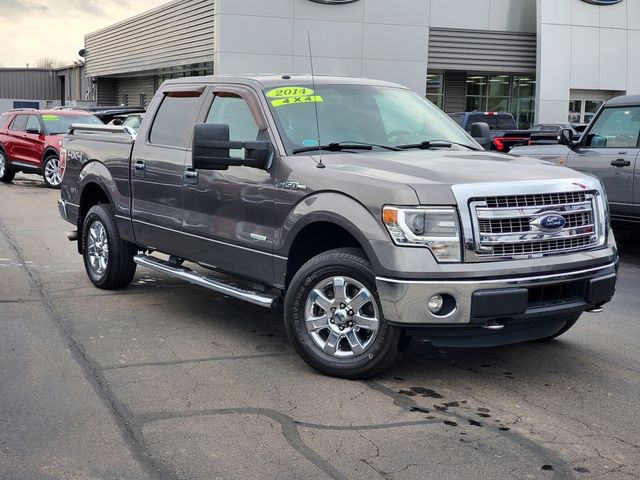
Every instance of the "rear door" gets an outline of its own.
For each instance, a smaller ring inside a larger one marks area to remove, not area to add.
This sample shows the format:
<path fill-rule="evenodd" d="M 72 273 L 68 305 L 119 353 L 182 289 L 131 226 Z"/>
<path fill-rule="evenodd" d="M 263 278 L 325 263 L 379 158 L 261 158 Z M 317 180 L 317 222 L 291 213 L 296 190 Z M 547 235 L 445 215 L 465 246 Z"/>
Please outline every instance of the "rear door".
<path fill-rule="evenodd" d="M 583 139 L 583 145 L 577 148 L 568 155 L 567 167 L 597 176 L 603 181 L 609 201 L 612 216 L 621 218 L 634 216 L 634 178 L 638 156 L 640 152 L 640 107 L 610 107 L 602 110 Z"/>
<path fill-rule="evenodd" d="M 27 150 L 26 145 L 26 131 L 27 115 L 19 114 L 14 117 L 7 130 L 7 138 L 5 144 L 6 152 L 10 160 L 15 163 L 24 164 Z"/>
<path fill-rule="evenodd" d="M 137 243 L 169 254 L 184 255 L 182 228 L 183 218 L 182 190 L 188 139 L 190 139 L 196 116 L 201 106 L 200 97 L 205 88 L 201 86 L 182 86 L 170 85 L 164 89 L 161 95 L 156 96 L 150 108 L 150 112 L 155 112 L 154 118 L 150 118 L 149 127 L 140 132 L 134 147 L 131 160 L 132 196 L 132 217 L 134 233 Z"/>

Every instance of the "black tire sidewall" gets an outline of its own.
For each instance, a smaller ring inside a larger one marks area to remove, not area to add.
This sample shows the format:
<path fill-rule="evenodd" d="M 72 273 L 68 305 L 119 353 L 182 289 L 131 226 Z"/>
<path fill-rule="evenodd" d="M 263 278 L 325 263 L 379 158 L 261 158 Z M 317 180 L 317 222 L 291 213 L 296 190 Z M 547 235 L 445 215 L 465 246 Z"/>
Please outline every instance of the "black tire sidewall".
<path fill-rule="evenodd" d="M 56 189 L 60 189 L 61 187 L 61 183 L 57 185 L 54 185 L 49 182 L 46 177 L 46 167 L 49 162 L 53 159 L 55 159 L 59 161 L 59 157 L 56 155 L 51 154 L 47 156 L 43 164 L 43 178 L 45 183 L 48 188 Z"/>
<path fill-rule="evenodd" d="M 7 183 L 11 182 L 14 178 L 15 176 L 15 172 L 10 168 L 8 156 L 5 154 L 3 150 L 0 150 L 0 155 L 4 156 L 5 170 L 4 174 L 0 178 L 0 182 L 4 182 Z"/>
<path fill-rule="evenodd" d="M 348 259 L 328 252 L 313 259 L 302 267 L 290 284 L 285 301 L 285 328 L 290 339 L 301 357 L 310 365 L 325 374 L 349 378 L 363 378 L 376 372 L 380 364 L 385 363 L 389 355 L 393 355 L 397 350 L 399 330 L 388 324 L 384 318 L 375 283 L 375 277 L 366 260 Z M 375 342 L 362 354 L 353 358 L 336 358 L 322 351 L 314 342 L 305 325 L 305 308 L 308 296 L 315 286 L 323 280 L 335 276 L 350 277 L 360 282 L 372 293 L 378 308 L 380 325 Z"/>
<path fill-rule="evenodd" d="M 89 210 L 82 226 L 82 244 L 83 246 L 82 257 L 84 261 L 84 266 L 91 281 L 96 287 L 104 287 L 108 282 L 111 275 L 111 271 L 114 267 L 116 250 L 115 246 L 115 242 L 120 240 L 119 234 L 114 220 L 108 216 L 112 215 L 108 208 L 102 205 L 96 205 Z M 99 277 L 91 268 L 89 264 L 89 252 L 87 246 L 87 240 L 89 236 L 89 228 L 94 221 L 99 221 L 107 234 L 107 244 L 109 248 L 109 255 L 107 261 L 107 266 L 103 275 Z"/>

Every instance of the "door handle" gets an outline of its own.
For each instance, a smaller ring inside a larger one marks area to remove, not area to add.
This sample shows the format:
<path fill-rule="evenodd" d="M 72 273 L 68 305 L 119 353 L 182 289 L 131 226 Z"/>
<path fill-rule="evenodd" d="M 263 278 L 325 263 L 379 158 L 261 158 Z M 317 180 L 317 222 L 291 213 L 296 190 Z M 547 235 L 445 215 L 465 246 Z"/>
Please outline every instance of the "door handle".
<path fill-rule="evenodd" d="M 145 170 L 146 166 L 145 161 L 143 160 L 136 160 L 134 166 L 135 170 Z"/>
<path fill-rule="evenodd" d="M 627 167 L 631 165 L 631 161 L 623 159 L 617 159 L 611 162 L 612 167 L 613 166 L 618 167 Z"/>

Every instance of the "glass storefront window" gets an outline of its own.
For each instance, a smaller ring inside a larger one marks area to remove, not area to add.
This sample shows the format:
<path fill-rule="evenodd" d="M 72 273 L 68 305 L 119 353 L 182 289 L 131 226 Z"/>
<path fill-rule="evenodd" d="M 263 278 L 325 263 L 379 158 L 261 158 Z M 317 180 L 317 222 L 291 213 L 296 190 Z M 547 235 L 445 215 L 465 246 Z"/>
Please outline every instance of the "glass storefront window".
<path fill-rule="evenodd" d="M 441 73 L 437 74 L 428 74 L 427 77 L 426 98 L 429 100 L 441 109 L 443 108 L 444 104 L 444 75 Z"/>
<path fill-rule="evenodd" d="M 586 100 L 585 103 L 585 111 L 584 116 L 583 123 L 590 123 L 595 116 L 598 110 L 599 110 L 603 103 L 602 101 L 598 101 Z"/>
<path fill-rule="evenodd" d="M 485 111 L 508 112 L 513 114 L 519 129 L 525 129 L 530 127 L 534 120 L 536 79 L 531 75 L 513 75 L 503 74 L 481 75 L 469 74 L 467 78 L 466 101 L 466 111 Z"/>
<path fill-rule="evenodd" d="M 605 100 L 592 100 L 574 99 L 569 102 L 568 122 L 573 123 L 590 123 L 593 119 L 600 108 L 603 104 Z"/>

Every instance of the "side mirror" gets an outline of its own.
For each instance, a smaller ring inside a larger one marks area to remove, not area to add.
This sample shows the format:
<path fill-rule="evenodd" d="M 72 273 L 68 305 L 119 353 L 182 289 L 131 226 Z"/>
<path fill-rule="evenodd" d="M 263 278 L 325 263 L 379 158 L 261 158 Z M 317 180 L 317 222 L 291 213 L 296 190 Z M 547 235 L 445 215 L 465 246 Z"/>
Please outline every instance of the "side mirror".
<path fill-rule="evenodd" d="M 567 147 L 572 148 L 575 146 L 574 141 L 574 134 L 572 129 L 566 128 L 560 130 L 558 137 L 558 143 L 562 145 L 569 146 Z"/>
<path fill-rule="evenodd" d="M 491 143 L 491 134 L 489 125 L 485 122 L 476 122 L 471 125 L 470 135 L 481 145 L 486 149 L 488 149 Z"/>
<path fill-rule="evenodd" d="M 36 128 L 27 128 L 26 131 L 26 133 L 31 134 L 40 135 L 41 133 L 40 129 Z"/>
<path fill-rule="evenodd" d="M 231 166 L 245 166 L 254 168 L 265 169 L 272 152 L 271 142 L 267 141 L 252 141 L 246 142 L 229 140 L 229 125 L 223 124 L 196 124 L 194 128 L 192 155 L 192 165 L 195 170 L 226 170 Z M 232 157 L 230 150 L 244 149 L 245 153 L 243 158 Z"/>

